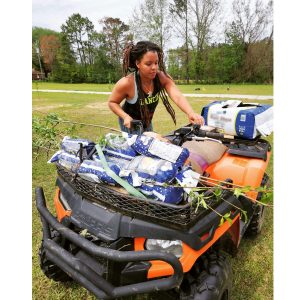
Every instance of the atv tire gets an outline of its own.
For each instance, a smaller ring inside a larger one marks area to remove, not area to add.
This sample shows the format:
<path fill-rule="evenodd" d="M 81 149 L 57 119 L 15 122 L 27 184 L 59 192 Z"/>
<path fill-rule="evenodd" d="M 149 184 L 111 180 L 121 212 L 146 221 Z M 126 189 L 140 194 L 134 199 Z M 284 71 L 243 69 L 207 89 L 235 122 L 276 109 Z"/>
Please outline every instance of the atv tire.
<path fill-rule="evenodd" d="M 39 259 L 40 267 L 43 272 L 48 278 L 58 282 L 63 282 L 72 281 L 72 278 L 69 276 L 62 270 L 56 265 L 49 260 L 46 255 L 46 251 L 44 247 L 43 241 L 42 240 L 41 246 L 39 250 Z M 61 239 L 60 235 L 57 231 L 51 230 L 50 235 L 51 233 L 51 239 L 52 239 L 59 243 Z"/>
<path fill-rule="evenodd" d="M 212 251 L 211 253 L 207 254 L 202 258 L 204 266 L 204 270 L 202 271 L 197 279 L 194 294 L 192 299 L 197 300 L 229 300 L 231 291 L 232 283 L 232 270 L 227 258 L 224 254 L 217 253 Z"/>
<path fill-rule="evenodd" d="M 260 234 L 262 227 L 265 215 L 265 207 L 261 205 L 258 205 L 255 209 L 253 216 L 249 225 L 248 226 L 247 230 L 246 228 L 245 236 L 250 237 L 254 237 Z"/>
<path fill-rule="evenodd" d="M 265 215 L 265 206 L 259 204 L 255 207 L 254 212 L 252 218 L 245 232 L 245 236 L 250 237 L 254 237 L 261 233 Z M 267 174 L 264 174 L 261 185 L 262 187 L 266 185 L 268 182 L 269 178 Z M 262 195 L 261 193 L 262 192 L 258 193 L 257 199 L 258 201 L 260 200 Z"/>
<path fill-rule="evenodd" d="M 211 251 L 210 253 L 203 254 L 194 265 L 192 269 L 187 274 L 186 272 L 182 283 L 179 288 L 163 292 L 157 292 L 148 294 L 146 298 L 140 298 L 143 300 L 145 299 L 150 300 L 220 300 L 229 300 L 232 286 L 232 269 L 225 255 L 215 251 Z"/>

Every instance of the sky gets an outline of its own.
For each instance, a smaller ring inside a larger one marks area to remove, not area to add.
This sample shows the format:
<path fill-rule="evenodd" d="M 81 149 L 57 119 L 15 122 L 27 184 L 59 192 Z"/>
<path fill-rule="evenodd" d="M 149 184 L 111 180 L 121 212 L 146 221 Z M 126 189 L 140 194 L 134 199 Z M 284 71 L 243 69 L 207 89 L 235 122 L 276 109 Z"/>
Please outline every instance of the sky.
<path fill-rule="evenodd" d="M 110 17 L 119 18 L 127 24 L 132 17 L 133 9 L 139 7 L 141 3 L 144 3 L 144 0 L 32 0 L 32 26 L 33 26 L 51 29 L 59 32 L 61 31 L 61 27 L 72 14 L 78 13 L 83 17 L 87 17 L 94 25 L 96 31 L 101 31 L 101 26 L 98 21 L 104 17 Z M 180 43 L 179 39 L 174 34 L 166 47 L 174 47 Z M 216 25 L 215 31 L 217 39 L 222 38 L 223 34 L 219 31 L 221 27 Z M 227 0 L 222 4 L 225 4 L 225 9 L 228 10 L 233 0 Z"/>
<path fill-rule="evenodd" d="M 60 26 L 74 13 L 78 13 L 83 17 L 87 17 L 94 25 L 96 30 L 101 28 L 98 22 L 101 18 L 108 16 L 121 19 L 125 24 L 131 17 L 134 8 L 140 4 L 143 0 L 32 0 L 32 26 L 41 27 L 51 29 L 56 31 L 60 31 Z"/>
<path fill-rule="evenodd" d="M 119 18 L 126 23 L 131 19 L 134 8 L 138 8 L 145 0 L 32 0 L 32 26 L 47 28 L 60 32 L 61 31 L 61 27 L 72 14 L 78 13 L 83 17 L 87 17 L 94 25 L 96 31 L 101 31 L 101 26 L 98 21 L 105 17 L 110 17 Z M 223 41 L 224 37 L 223 32 L 223 28 L 220 24 L 216 24 L 214 28 L 214 35 L 213 40 L 217 42 Z M 224 15 L 217 22 L 223 22 L 225 15 L 227 18 L 230 13 L 232 0 L 222 0 Z M 170 40 L 168 44 L 173 47 L 180 42 L 173 34 L 171 42 Z M 270 0 L 261 0 L 265 3 Z"/>

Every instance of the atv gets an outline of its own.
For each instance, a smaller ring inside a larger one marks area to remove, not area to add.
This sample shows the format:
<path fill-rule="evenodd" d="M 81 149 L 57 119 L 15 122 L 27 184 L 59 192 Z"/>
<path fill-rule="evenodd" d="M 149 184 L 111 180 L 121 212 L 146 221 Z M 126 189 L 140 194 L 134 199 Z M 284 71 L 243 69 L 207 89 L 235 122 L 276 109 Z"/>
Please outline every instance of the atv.
<path fill-rule="evenodd" d="M 259 136 L 252 140 L 237 138 L 232 139 L 221 133 L 205 130 L 190 124 L 174 131 L 165 136 L 171 143 L 181 146 L 185 141 L 211 139 L 218 140 L 229 148 L 221 159 L 209 166 L 203 175 L 208 179 L 201 185 L 209 185 L 206 194 L 211 193 L 209 180 L 217 180 L 223 183 L 222 198 L 227 201 L 217 201 L 213 196 L 210 205 L 214 210 L 209 210 L 202 207 L 196 208 L 188 202 L 177 205 L 123 194 L 107 185 L 89 182 L 73 174 L 57 164 L 56 190 L 54 200 L 56 216 L 52 215 L 47 208 L 42 187 L 36 187 L 36 205 L 41 217 L 43 234 L 39 255 L 41 269 L 48 278 L 62 282 L 74 280 L 100 299 L 131 298 L 143 294 L 150 299 L 195 299 L 226 300 L 230 299 L 232 283 L 232 272 L 227 256 L 235 254 L 244 235 L 258 235 L 262 227 L 265 207 L 243 195 L 237 197 L 230 188 L 232 185 L 257 187 L 267 185 L 268 177 L 265 172 L 270 158 L 271 145 Z M 263 196 L 261 192 L 249 191 L 246 196 L 258 200 Z M 222 215 L 230 216 L 224 221 L 220 222 Z M 247 217 L 240 212 L 246 211 Z"/>

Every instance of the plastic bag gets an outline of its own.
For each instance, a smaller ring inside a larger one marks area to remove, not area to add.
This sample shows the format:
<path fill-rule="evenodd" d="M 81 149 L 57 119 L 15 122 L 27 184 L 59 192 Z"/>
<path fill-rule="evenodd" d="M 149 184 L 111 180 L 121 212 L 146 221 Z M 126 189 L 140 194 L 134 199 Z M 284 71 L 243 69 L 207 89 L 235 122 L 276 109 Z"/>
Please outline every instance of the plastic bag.
<path fill-rule="evenodd" d="M 135 186 L 140 185 L 145 182 L 154 182 L 163 183 L 171 181 L 175 177 L 178 168 L 172 163 L 168 161 L 162 159 L 149 157 L 147 156 L 141 155 L 136 157 L 131 161 L 129 162 L 127 166 L 122 169 L 120 176 L 127 177 L 129 183 Z"/>
<path fill-rule="evenodd" d="M 189 167 L 188 167 L 178 172 L 175 178 L 178 183 L 183 187 L 185 192 L 188 194 L 191 192 L 192 188 L 197 186 L 199 182 L 200 174 L 196 172 L 195 172 Z"/>
<path fill-rule="evenodd" d="M 110 133 L 109 133 L 105 136 L 106 144 L 103 149 L 103 153 L 107 156 L 108 156 L 130 160 L 137 155 L 137 153 L 128 143 L 126 138 L 122 136 Z"/>
<path fill-rule="evenodd" d="M 157 200 L 158 199 L 153 193 L 153 185 L 151 184 L 143 184 L 137 189 L 141 192 L 149 199 Z"/>
<path fill-rule="evenodd" d="M 92 182 L 101 183 L 106 183 L 114 185 L 116 184 L 116 181 L 110 176 L 107 173 L 103 167 L 101 161 L 89 160 L 84 160 L 80 166 L 77 173 L 82 178 Z M 111 170 L 117 175 L 119 175 L 120 169 L 117 165 L 108 162 L 108 165 Z"/>
<path fill-rule="evenodd" d="M 48 163 L 52 163 L 56 162 L 56 163 L 74 173 L 76 173 L 81 163 L 79 157 L 76 156 L 72 154 L 66 152 L 62 150 L 59 150 L 52 156 L 48 162 Z"/>
<path fill-rule="evenodd" d="M 141 192 L 147 196 L 147 198 L 153 199 L 167 203 L 173 204 L 177 204 L 182 201 L 183 197 L 183 192 L 184 194 L 183 188 L 179 187 L 171 186 L 164 186 L 153 184 L 143 184 L 139 189 Z"/>
<path fill-rule="evenodd" d="M 94 152 L 95 143 L 89 140 L 85 139 L 74 139 L 67 136 L 65 136 L 62 141 L 61 144 L 61 149 L 66 152 L 74 155 L 79 156 L 80 146 L 81 143 L 82 145 L 82 150 L 83 150 L 82 154 L 82 158 L 85 159 L 89 156 Z"/>
<path fill-rule="evenodd" d="M 107 162 L 113 164 L 117 165 L 120 169 L 120 170 L 125 169 L 127 169 L 127 167 L 130 162 L 130 161 L 125 159 L 113 157 L 114 156 L 105 156 Z M 98 155 L 94 155 L 93 158 L 95 160 L 99 160 L 100 162 L 100 157 Z"/>
<path fill-rule="evenodd" d="M 128 138 L 128 143 L 133 146 L 131 147 L 139 153 L 146 156 L 160 158 L 168 161 L 176 165 L 177 168 L 182 167 L 189 155 L 189 151 L 186 149 L 179 146 L 164 142 L 149 136 L 142 135 L 138 136 L 137 135 L 133 135 Z"/>

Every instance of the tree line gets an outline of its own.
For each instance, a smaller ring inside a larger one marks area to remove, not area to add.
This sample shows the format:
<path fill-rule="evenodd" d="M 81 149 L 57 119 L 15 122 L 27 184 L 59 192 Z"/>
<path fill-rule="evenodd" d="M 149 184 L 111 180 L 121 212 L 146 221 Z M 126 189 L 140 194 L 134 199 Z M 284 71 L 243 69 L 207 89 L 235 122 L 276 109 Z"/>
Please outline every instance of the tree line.
<path fill-rule="evenodd" d="M 239 83 L 243 82 L 264 83 L 273 83 L 273 1 L 251 0 L 233 0 L 232 6 L 226 9 L 222 0 L 145 0 L 132 11 L 132 19 L 126 24 L 120 18 L 105 17 L 99 20 L 101 27 L 100 31 L 96 31 L 94 25 L 88 18 L 76 13 L 72 14 L 61 26 L 61 31 L 57 32 L 46 28 L 32 27 L 32 67 L 36 70 L 43 72 L 48 80 L 57 82 L 86 83 L 109 83 L 116 82 L 122 75 L 122 53 L 126 44 L 131 41 L 150 40 L 158 44 L 165 50 L 167 72 L 178 82 L 187 83 Z"/>

